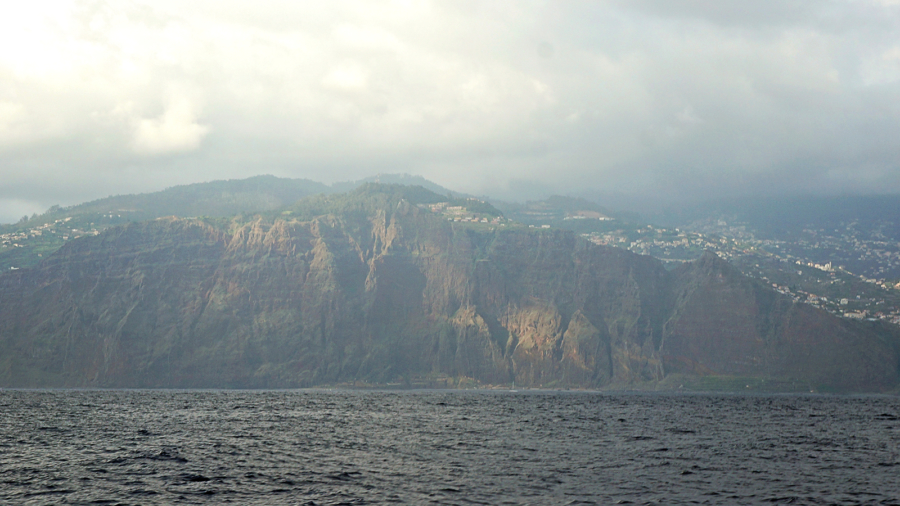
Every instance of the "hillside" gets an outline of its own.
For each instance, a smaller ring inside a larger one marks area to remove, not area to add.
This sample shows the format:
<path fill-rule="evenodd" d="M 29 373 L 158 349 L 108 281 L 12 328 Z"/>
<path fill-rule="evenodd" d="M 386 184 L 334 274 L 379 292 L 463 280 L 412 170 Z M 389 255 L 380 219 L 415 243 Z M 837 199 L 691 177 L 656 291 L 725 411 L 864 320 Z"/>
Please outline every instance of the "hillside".
<path fill-rule="evenodd" d="M 366 184 L 349 194 L 316 197 L 253 218 L 205 219 L 167 218 L 113 227 L 93 236 L 70 241 L 35 267 L 0 274 L 0 385 L 26 387 L 295 387 L 362 382 L 414 386 L 502 385 L 592 388 L 677 388 L 702 379 L 779 390 L 886 391 L 897 387 L 900 337 L 894 327 L 840 319 L 777 293 L 743 275 L 711 253 L 671 271 L 653 258 L 590 243 L 569 232 L 527 228 L 499 221 L 458 221 L 431 206 L 447 199 L 422 188 Z"/>
<path fill-rule="evenodd" d="M 172 187 L 158 192 L 113 196 L 69 207 L 54 206 L 46 212 L 15 224 L 0 226 L 0 271 L 36 265 L 44 256 L 52 253 L 70 239 L 98 234 L 109 227 L 167 216 L 190 217 L 229 217 L 244 213 L 253 214 L 283 207 L 309 195 L 331 191 L 328 186 L 310 180 L 278 178 L 273 176 L 257 176 L 248 179 L 217 181 Z"/>
<path fill-rule="evenodd" d="M 436 191 L 446 202 L 450 191 L 420 177 L 406 174 L 385 174 L 357 181 L 337 183 L 331 186 L 310 180 L 282 178 L 266 175 L 236 180 L 221 180 L 173 187 L 157 192 L 113 196 L 69 207 L 54 206 L 45 213 L 26 218 L 15 224 L 0 225 L 0 271 L 34 266 L 45 256 L 54 252 L 70 239 L 96 235 L 109 227 L 170 216 L 182 217 L 228 217 L 263 213 L 288 206 L 307 196 L 350 191 L 373 181 L 389 182 L 406 186 L 417 185 Z M 458 195 L 455 200 L 466 200 Z"/>
<path fill-rule="evenodd" d="M 804 263 L 831 264 L 849 272 L 872 279 L 900 281 L 900 195 L 846 195 L 842 196 L 816 196 L 740 199 L 729 201 L 714 201 L 691 206 L 683 206 L 652 218 L 654 222 L 705 234 L 736 238 L 765 247 L 768 252 L 782 258 L 800 260 Z"/>

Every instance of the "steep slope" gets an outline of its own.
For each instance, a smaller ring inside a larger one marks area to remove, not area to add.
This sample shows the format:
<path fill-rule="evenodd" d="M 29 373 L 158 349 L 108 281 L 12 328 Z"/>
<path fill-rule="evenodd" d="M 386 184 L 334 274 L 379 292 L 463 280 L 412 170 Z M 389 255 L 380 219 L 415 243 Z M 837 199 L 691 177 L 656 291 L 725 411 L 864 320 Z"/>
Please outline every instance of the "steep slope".
<path fill-rule="evenodd" d="M 897 383 L 897 333 L 894 328 L 881 324 L 864 324 L 840 318 L 802 303 L 794 303 L 789 299 L 744 276 L 735 268 L 713 254 L 707 253 L 697 261 L 683 266 L 676 271 L 676 309 L 666 326 L 666 337 L 660 352 L 667 373 L 682 373 L 789 379 L 813 389 L 826 385 L 839 390 L 889 389 Z"/>
<path fill-rule="evenodd" d="M 799 306 L 741 276 L 714 255 L 670 273 L 652 258 L 594 245 L 562 231 L 452 223 L 423 205 L 436 196 L 423 189 L 368 185 L 348 196 L 318 199 L 251 222 L 171 219 L 131 224 L 68 243 L 36 268 L 0 274 L 0 386 L 225 387 L 294 387 L 357 381 L 426 385 L 467 378 L 486 384 L 593 387 L 620 386 L 665 380 L 670 374 L 760 376 L 796 380 L 820 389 L 884 390 L 898 384 L 896 333 L 834 320 L 825 313 Z"/>
<path fill-rule="evenodd" d="M 322 195 L 354 190 L 372 180 L 380 180 L 395 182 L 403 186 L 422 185 L 440 193 L 436 196 L 446 201 L 449 191 L 420 177 L 403 174 L 385 174 L 354 182 L 336 183 L 331 186 L 305 179 L 282 178 L 266 175 L 234 180 L 222 180 L 171 187 L 157 192 L 113 196 L 68 207 L 54 206 L 42 215 L 25 218 L 16 224 L 0 225 L 0 271 L 34 266 L 69 240 L 88 235 L 94 235 L 112 226 L 169 216 L 186 217 L 231 217 L 242 214 L 250 216 L 283 208 L 311 195 Z M 465 201 L 463 197 L 457 196 L 456 200 Z"/>
<path fill-rule="evenodd" d="M 142 194 L 113 196 L 65 208 L 55 206 L 45 213 L 12 225 L 0 225 L 0 271 L 34 266 L 68 241 L 79 237 L 95 235 L 110 227 L 130 222 L 137 222 L 168 216 L 189 217 L 193 216 L 228 217 L 243 213 L 251 215 L 283 207 L 309 195 L 331 191 L 328 186 L 310 180 L 279 178 L 272 176 L 259 176 L 241 180 L 216 181 L 172 187 L 162 191 Z"/>

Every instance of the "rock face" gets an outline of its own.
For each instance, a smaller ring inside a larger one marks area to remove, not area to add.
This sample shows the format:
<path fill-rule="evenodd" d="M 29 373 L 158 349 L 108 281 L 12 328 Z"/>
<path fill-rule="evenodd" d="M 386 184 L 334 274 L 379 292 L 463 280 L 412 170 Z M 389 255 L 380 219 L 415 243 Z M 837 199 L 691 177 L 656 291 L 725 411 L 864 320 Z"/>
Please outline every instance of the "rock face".
<path fill-rule="evenodd" d="M 713 254 L 669 272 L 653 258 L 595 245 L 562 231 L 461 225 L 444 220 L 398 194 L 379 199 L 377 205 L 354 205 L 310 218 L 259 218 L 248 223 L 171 219 L 132 224 L 69 243 L 37 267 L 0 274 L 0 387 L 298 387 L 359 381 L 433 386 L 448 378 L 466 378 L 485 384 L 557 387 L 616 387 L 705 375 L 766 378 L 799 383 L 804 387 L 862 391 L 884 391 L 898 385 L 898 334 L 889 327 L 843 320 L 784 297 L 743 276 Z"/>

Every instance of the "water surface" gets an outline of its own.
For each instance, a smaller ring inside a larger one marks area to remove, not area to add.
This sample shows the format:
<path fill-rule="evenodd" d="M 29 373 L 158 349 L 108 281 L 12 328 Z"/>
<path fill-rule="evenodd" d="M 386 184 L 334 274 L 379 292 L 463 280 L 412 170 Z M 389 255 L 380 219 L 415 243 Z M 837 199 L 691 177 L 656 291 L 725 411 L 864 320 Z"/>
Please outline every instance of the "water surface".
<path fill-rule="evenodd" d="M 900 504 L 900 399 L 893 397 L 780 396 L 451 391 L 378 392 L 305 390 L 295 391 L 61 391 L 0 390 L 0 504 L 628 504 Z"/>

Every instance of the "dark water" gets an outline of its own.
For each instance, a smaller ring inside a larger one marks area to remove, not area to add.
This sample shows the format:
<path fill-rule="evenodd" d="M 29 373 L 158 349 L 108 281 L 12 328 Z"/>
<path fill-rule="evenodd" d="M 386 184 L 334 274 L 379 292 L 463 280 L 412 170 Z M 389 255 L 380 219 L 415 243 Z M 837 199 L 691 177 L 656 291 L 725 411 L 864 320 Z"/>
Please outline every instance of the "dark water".
<path fill-rule="evenodd" d="M 614 504 L 900 504 L 900 399 L 888 397 L 645 395 L 583 393 L 279 391 L 0 391 L 0 504 Z"/>

